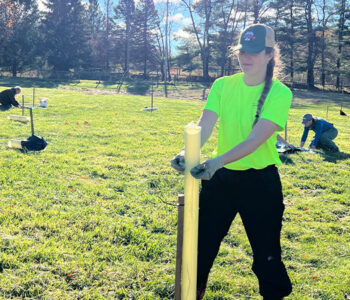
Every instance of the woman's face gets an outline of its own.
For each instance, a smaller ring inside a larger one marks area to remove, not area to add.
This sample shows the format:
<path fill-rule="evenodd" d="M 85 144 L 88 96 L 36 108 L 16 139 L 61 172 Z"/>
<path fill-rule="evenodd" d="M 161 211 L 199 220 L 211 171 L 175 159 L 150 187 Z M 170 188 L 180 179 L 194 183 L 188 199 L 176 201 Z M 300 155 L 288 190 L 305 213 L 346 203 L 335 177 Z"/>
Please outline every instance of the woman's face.
<path fill-rule="evenodd" d="M 265 75 L 267 65 L 273 55 L 273 53 L 268 54 L 267 55 L 265 50 L 257 54 L 253 54 L 243 51 L 240 50 L 238 56 L 239 63 L 242 70 L 245 74 L 252 75 L 259 74 L 263 72 Z"/>

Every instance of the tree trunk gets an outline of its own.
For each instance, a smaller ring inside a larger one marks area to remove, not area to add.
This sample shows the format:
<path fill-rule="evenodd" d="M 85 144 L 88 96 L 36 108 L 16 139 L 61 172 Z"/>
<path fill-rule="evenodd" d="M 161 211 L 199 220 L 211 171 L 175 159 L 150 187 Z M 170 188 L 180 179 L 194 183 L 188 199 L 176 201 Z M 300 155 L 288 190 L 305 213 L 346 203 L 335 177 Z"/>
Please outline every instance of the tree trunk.
<path fill-rule="evenodd" d="M 293 14 L 294 4 L 294 0 L 291 0 L 290 11 L 291 29 L 291 34 L 290 45 L 291 49 L 290 60 L 290 68 L 291 84 L 292 89 L 294 86 L 294 18 Z"/>
<path fill-rule="evenodd" d="M 106 59 L 105 57 L 106 70 L 109 70 L 109 51 L 110 47 L 109 42 L 110 24 L 110 0 L 106 0 L 106 36 L 106 43 L 105 48 L 106 46 Z"/>
<path fill-rule="evenodd" d="M 306 7 L 307 32 L 309 34 L 307 35 L 308 41 L 308 46 L 307 67 L 307 88 L 309 89 L 313 89 L 314 87 L 314 58 L 313 60 L 314 53 L 314 49 L 315 35 L 312 24 L 312 8 L 313 0 L 307 0 Z"/>
<path fill-rule="evenodd" d="M 126 79 L 127 78 L 129 78 L 129 74 L 130 56 L 130 32 L 131 22 L 130 17 L 127 17 L 126 28 L 126 35 L 125 52 L 125 65 L 124 70 Z"/>
<path fill-rule="evenodd" d="M 259 21 L 259 5 L 258 1 L 260 0 L 254 0 L 253 9 L 254 22 L 252 23 L 257 24 Z"/>
<path fill-rule="evenodd" d="M 326 20 L 325 16 L 326 4 L 326 0 L 323 0 L 323 5 L 322 10 L 323 14 L 322 19 L 322 40 L 321 59 L 321 83 L 324 90 L 325 87 L 325 34 Z"/>
<path fill-rule="evenodd" d="M 168 26 L 169 8 L 169 0 L 167 0 L 166 3 L 166 9 L 165 28 L 165 40 L 164 59 L 164 65 L 163 63 L 164 71 L 164 77 L 163 79 L 165 83 L 165 85 L 168 79 L 167 77 L 168 73 Z"/>
<path fill-rule="evenodd" d="M 337 69 L 336 88 L 339 90 L 341 86 L 340 87 L 341 67 L 342 45 L 343 41 L 343 37 L 345 18 L 345 0 L 341 0 L 341 5 L 339 13 L 338 35 L 338 52 L 337 65 Z"/>
<path fill-rule="evenodd" d="M 148 57 L 147 53 L 148 49 L 147 37 L 147 33 L 148 23 L 147 25 L 148 11 L 146 6 L 145 16 L 143 17 L 145 18 L 144 23 L 144 29 L 143 33 L 144 41 L 144 71 L 143 76 L 145 80 L 147 77 L 147 61 Z"/>
<path fill-rule="evenodd" d="M 13 77 L 17 77 L 17 63 L 15 60 L 12 64 L 12 75 Z"/>

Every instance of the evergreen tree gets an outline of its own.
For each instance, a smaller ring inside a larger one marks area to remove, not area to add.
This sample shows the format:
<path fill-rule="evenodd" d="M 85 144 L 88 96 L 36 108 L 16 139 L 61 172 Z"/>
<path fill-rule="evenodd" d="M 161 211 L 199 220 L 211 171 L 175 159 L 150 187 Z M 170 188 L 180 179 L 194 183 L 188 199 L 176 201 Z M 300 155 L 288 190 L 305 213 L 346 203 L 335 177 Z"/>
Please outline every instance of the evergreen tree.
<path fill-rule="evenodd" d="M 191 72 L 199 68 L 201 64 L 194 59 L 200 55 L 200 51 L 195 49 L 195 48 L 189 41 L 184 43 L 184 44 L 177 47 L 180 53 L 179 55 L 175 57 L 174 61 L 177 66 L 184 71 L 188 72 L 191 76 Z"/>
<path fill-rule="evenodd" d="M 343 52 L 345 47 L 350 45 L 350 32 L 349 28 L 350 24 L 350 11 L 349 2 L 345 0 L 337 0 L 336 3 L 337 16 L 338 16 L 336 32 L 337 38 L 337 49 L 336 72 L 336 87 L 339 91 L 342 87 L 342 80 L 345 73 L 349 74 L 347 68 L 345 68 L 349 66 L 349 62 L 345 60 L 350 56 Z"/>
<path fill-rule="evenodd" d="M 98 0 L 89 0 L 88 3 L 88 8 L 86 12 L 88 22 L 90 31 L 89 33 L 91 38 L 96 40 L 99 34 L 103 29 L 104 16 L 103 15 Z"/>
<path fill-rule="evenodd" d="M 122 33 L 124 48 L 124 72 L 126 77 L 129 77 L 130 65 L 130 56 L 131 46 L 133 39 L 134 25 L 135 9 L 135 5 L 134 0 L 120 0 L 119 4 L 115 8 L 115 19 L 119 19 L 123 21 L 125 25 L 125 30 L 122 29 Z"/>
<path fill-rule="evenodd" d="M 285 74 L 288 73 L 292 88 L 296 79 L 295 77 L 296 73 L 303 72 L 306 68 L 306 58 L 304 53 L 306 52 L 304 38 L 306 36 L 304 26 L 305 17 L 304 16 L 303 0 L 282 0 L 271 3 L 273 9 L 275 9 L 275 17 L 268 22 L 275 30 L 277 41 L 281 51 L 281 59 L 284 65 Z"/>
<path fill-rule="evenodd" d="M 13 76 L 17 76 L 17 73 L 31 67 L 33 67 L 36 60 L 36 51 L 38 44 L 38 25 L 39 15 L 37 6 L 35 1 L 28 1 L 20 1 L 1 1 L 2 8 L 0 11 L 0 34 L 1 38 L 0 49 L 0 65 L 10 70 Z"/>
<path fill-rule="evenodd" d="M 48 0 L 46 5 L 47 5 L 48 10 L 45 14 L 42 26 L 45 43 L 45 49 L 47 60 L 50 66 L 52 66 L 54 71 L 67 71 L 72 68 L 76 69 L 85 66 L 89 63 L 89 59 L 91 52 L 88 41 L 89 41 L 89 37 L 85 9 L 80 0 Z"/>
<path fill-rule="evenodd" d="M 216 33 L 212 37 L 214 43 L 213 44 L 214 51 L 213 55 L 215 58 L 216 63 L 220 66 L 220 72 L 221 76 L 225 76 L 225 68 L 226 68 L 230 53 L 229 52 L 229 47 L 232 46 L 235 40 L 239 34 L 239 30 L 238 25 L 240 21 L 238 7 L 239 9 L 239 1 L 229 0 L 219 0 L 215 3 L 222 9 L 214 10 L 213 15 L 215 21 L 215 29 Z"/>
<path fill-rule="evenodd" d="M 88 8 L 86 12 L 87 20 L 89 31 L 89 42 L 91 50 L 91 66 L 96 67 L 102 67 L 104 62 L 103 58 L 104 48 L 104 42 L 103 44 L 104 36 L 104 16 L 101 10 L 98 0 L 89 0 L 88 4 Z"/>
<path fill-rule="evenodd" d="M 147 79 L 148 68 L 148 64 L 155 66 L 157 63 L 156 41 L 156 37 L 157 31 L 159 27 L 159 20 L 157 12 L 155 8 L 153 0 L 140 0 L 138 5 L 136 9 L 135 22 L 135 27 L 134 42 L 136 49 L 134 59 L 135 62 L 140 62 L 143 66 L 143 77 Z"/>

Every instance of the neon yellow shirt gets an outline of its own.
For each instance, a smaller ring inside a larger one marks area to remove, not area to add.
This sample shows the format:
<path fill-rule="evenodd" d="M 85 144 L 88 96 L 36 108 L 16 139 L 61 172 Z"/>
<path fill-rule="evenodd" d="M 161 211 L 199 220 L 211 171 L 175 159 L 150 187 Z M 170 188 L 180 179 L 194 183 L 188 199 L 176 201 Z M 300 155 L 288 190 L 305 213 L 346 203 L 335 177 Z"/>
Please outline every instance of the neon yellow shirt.
<path fill-rule="evenodd" d="M 243 73 L 239 73 L 234 75 L 222 77 L 215 81 L 209 93 L 205 109 L 213 111 L 219 116 L 219 131 L 217 148 L 213 154 L 214 157 L 224 154 L 245 140 L 251 132 L 257 109 L 257 104 L 263 89 L 265 83 L 255 86 L 247 86 L 243 80 Z M 275 144 L 276 144 L 278 131 L 284 130 L 288 115 L 292 99 L 292 92 L 283 84 L 277 79 L 273 79 L 272 85 L 261 111 L 260 118 L 267 119 L 278 125 L 278 130 L 254 152 L 239 160 L 226 165 L 224 167 L 232 170 L 261 169 L 270 165 L 279 165 L 281 164 Z"/>

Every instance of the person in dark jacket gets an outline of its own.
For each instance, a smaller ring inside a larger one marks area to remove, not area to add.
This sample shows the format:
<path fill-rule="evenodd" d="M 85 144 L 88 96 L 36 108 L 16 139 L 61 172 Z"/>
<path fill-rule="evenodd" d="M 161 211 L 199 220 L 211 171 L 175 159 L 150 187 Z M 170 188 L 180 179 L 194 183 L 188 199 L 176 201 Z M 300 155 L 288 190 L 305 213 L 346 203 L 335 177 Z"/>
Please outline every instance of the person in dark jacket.
<path fill-rule="evenodd" d="M 16 86 L 16 87 L 2 91 L 0 94 L 0 111 L 6 111 L 10 109 L 12 107 L 10 106 L 20 107 L 19 103 L 16 101 L 15 97 L 16 95 L 21 93 L 21 88 L 18 86 Z"/>
<path fill-rule="evenodd" d="M 305 126 L 301 140 L 300 147 L 303 147 L 308 135 L 310 129 L 314 131 L 315 135 L 309 146 L 311 149 L 320 148 L 326 151 L 334 152 L 338 152 L 339 150 L 338 146 L 332 141 L 337 137 L 338 131 L 333 125 L 333 124 L 326 121 L 319 117 L 314 117 L 310 114 L 305 114 L 302 119 L 302 123 Z"/>

